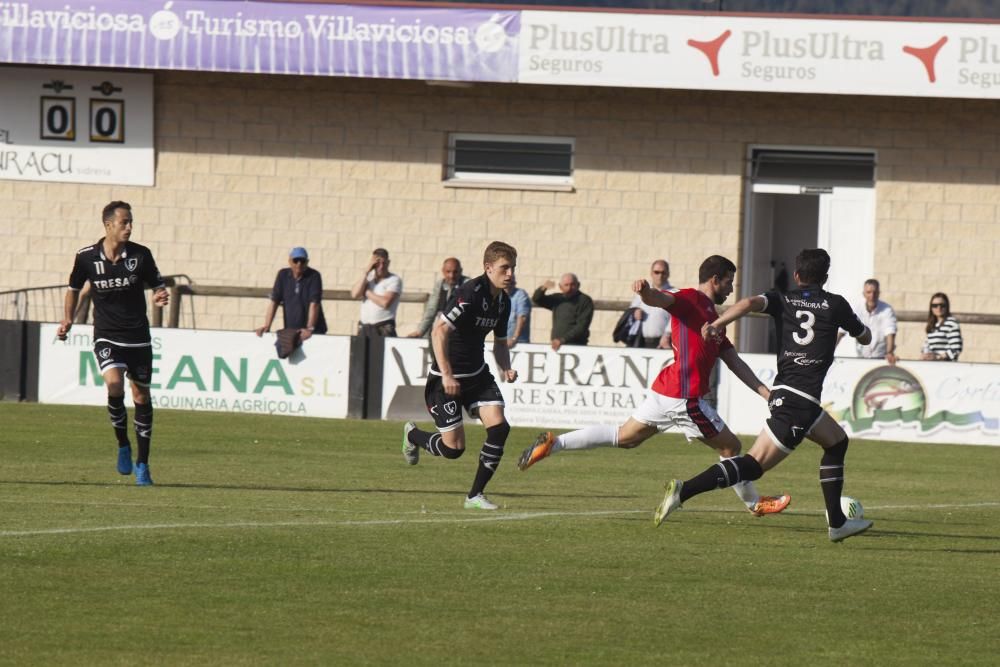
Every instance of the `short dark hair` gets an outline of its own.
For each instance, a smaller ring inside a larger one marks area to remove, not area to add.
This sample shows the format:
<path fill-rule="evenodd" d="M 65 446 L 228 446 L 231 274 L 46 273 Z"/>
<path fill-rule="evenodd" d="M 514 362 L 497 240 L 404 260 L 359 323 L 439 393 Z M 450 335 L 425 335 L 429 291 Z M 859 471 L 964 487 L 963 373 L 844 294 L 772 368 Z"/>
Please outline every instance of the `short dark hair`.
<path fill-rule="evenodd" d="M 812 284 L 821 285 L 827 280 L 830 264 L 830 255 L 823 249 L 818 248 L 814 249 L 804 249 L 796 256 L 796 271 L 801 282 L 805 284 Z"/>
<path fill-rule="evenodd" d="M 699 283 L 703 283 L 707 282 L 714 277 L 721 279 L 725 278 L 726 274 L 731 273 L 735 274 L 736 270 L 736 265 L 730 260 L 720 255 L 712 255 L 705 259 L 700 266 L 699 271 Z"/>
<path fill-rule="evenodd" d="M 489 244 L 485 250 L 483 259 L 484 265 L 493 263 L 501 259 L 506 259 L 515 263 L 517 256 L 517 252 L 514 247 L 506 243 L 499 241 L 494 241 Z"/>
<path fill-rule="evenodd" d="M 373 251 L 373 255 L 381 257 L 386 260 L 390 259 L 388 251 L 384 248 L 379 247 Z"/>
<path fill-rule="evenodd" d="M 875 289 L 880 291 L 880 284 L 878 280 L 874 278 L 869 278 L 871 279 L 866 280 L 864 284 L 865 286 L 872 285 Z"/>
<path fill-rule="evenodd" d="M 127 202 L 116 200 L 107 204 L 102 211 L 102 222 L 105 223 L 109 222 L 114 219 L 116 209 L 124 209 L 131 212 L 131 206 Z"/>

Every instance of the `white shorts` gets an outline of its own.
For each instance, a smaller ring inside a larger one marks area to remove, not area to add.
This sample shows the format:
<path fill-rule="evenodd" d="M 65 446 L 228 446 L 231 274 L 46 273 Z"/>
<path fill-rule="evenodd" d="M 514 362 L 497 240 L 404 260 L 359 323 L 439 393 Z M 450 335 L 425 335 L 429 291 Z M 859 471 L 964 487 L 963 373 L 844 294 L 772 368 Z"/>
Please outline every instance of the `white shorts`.
<path fill-rule="evenodd" d="M 651 390 L 647 392 L 647 397 L 632 416 L 635 420 L 656 428 L 662 433 L 675 428 L 685 435 L 688 441 L 696 439 L 710 439 L 724 430 L 726 426 L 713 407 L 702 398 L 671 398 Z"/>

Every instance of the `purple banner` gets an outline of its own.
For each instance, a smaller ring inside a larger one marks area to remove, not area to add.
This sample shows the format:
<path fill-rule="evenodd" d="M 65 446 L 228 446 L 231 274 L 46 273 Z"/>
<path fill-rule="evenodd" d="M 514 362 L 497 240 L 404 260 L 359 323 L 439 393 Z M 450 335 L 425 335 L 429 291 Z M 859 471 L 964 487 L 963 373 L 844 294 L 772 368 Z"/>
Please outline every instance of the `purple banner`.
<path fill-rule="evenodd" d="M 29 2 L 0 2 L 0 62 L 26 64 L 340 76 L 467 81 L 517 81 L 520 11 L 247 2 L 178 1 L 161 3 L 114 0 L 33 0 Z"/>

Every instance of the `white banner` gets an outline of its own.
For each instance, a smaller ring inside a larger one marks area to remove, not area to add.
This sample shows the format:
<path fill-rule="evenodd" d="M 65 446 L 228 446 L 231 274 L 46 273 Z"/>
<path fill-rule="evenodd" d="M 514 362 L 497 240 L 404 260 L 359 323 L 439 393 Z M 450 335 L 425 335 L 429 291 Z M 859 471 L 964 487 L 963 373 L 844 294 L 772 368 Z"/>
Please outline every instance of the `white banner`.
<path fill-rule="evenodd" d="M 153 111 L 153 75 L 93 70 L 0 67 L 0 179 L 152 186 L 154 182 Z"/>
<path fill-rule="evenodd" d="M 845 429 L 849 435 L 867 439 L 936 443 L 979 444 L 1000 446 L 1000 369 L 997 365 L 938 362 L 905 361 L 894 367 L 877 360 L 837 358 L 827 375 L 822 398 L 823 406 Z M 735 433 L 757 435 L 769 413 L 764 400 L 755 399 L 744 385 L 723 366 L 719 391 L 719 413 Z M 741 356 L 766 384 L 773 385 L 776 372 L 775 355 L 747 354 Z"/>
<path fill-rule="evenodd" d="M 277 359 L 273 333 L 260 338 L 252 333 L 174 329 L 152 329 L 153 355 L 154 359 L 151 391 L 154 407 L 175 409 L 342 418 L 347 417 L 350 338 L 346 336 L 313 336 L 286 360 Z M 39 367 L 39 403 L 102 405 L 106 404 L 106 391 L 93 354 L 92 326 L 74 325 L 67 340 L 60 342 L 56 336 L 57 324 L 42 324 L 40 334 Z"/>
<path fill-rule="evenodd" d="M 712 90 L 982 98 L 1000 98 L 1000 31 L 996 24 L 978 23 L 858 20 L 822 20 L 769 17 L 701 16 L 575 12 L 526 11 L 522 14 L 519 81 L 523 83 L 618 86 Z"/>
<path fill-rule="evenodd" d="M 647 389 L 660 370 L 672 360 L 671 351 L 583 346 L 566 346 L 556 353 L 547 345 L 519 344 L 511 352 L 512 366 L 520 375 L 515 383 L 498 383 L 506 404 L 505 413 L 511 425 L 572 428 L 601 423 L 616 424 L 624 422 L 644 398 Z M 387 338 L 383 374 L 382 413 L 384 419 L 429 421 L 424 398 L 424 387 L 431 362 L 429 341 L 425 339 Z M 487 343 L 486 359 L 495 378 L 498 374 L 492 354 L 492 343 Z"/>

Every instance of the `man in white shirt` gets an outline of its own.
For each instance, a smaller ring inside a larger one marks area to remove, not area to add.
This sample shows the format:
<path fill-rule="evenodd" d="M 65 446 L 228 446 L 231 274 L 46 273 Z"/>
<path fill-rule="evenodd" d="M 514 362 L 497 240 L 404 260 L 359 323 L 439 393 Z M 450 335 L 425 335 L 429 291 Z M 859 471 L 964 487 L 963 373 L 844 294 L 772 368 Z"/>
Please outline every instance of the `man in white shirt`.
<path fill-rule="evenodd" d="M 642 310 L 641 332 L 644 348 L 670 349 L 671 345 L 670 332 L 670 314 L 664 309 L 648 305 L 643 302 L 640 296 L 636 294 L 631 303 L 630 308 Z M 674 290 L 669 282 L 669 265 L 666 260 L 658 259 L 651 264 L 649 284 L 654 289 L 662 291 L 669 291 Z"/>
<path fill-rule="evenodd" d="M 362 275 L 351 289 L 352 298 L 363 299 L 360 311 L 359 334 L 392 337 L 396 336 L 396 324 L 395 317 L 403 287 L 401 278 L 388 270 L 390 261 L 387 249 L 378 248 L 373 251 L 371 259 L 366 265 Z"/>
<path fill-rule="evenodd" d="M 895 353 L 895 340 L 897 329 L 897 321 L 893 308 L 888 304 L 879 300 L 880 292 L 880 285 L 878 280 L 873 278 L 865 281 L 863 291 L 864 301 L 854 306 L 855 311 L 862 323 L 869 327 L 872 333 L 871 341 L 867 346 L 856 342 L 856 349 L 858 357 L 876 359 L 884 358 L 889 365 L 895 365 L 897 360 Z"/>

